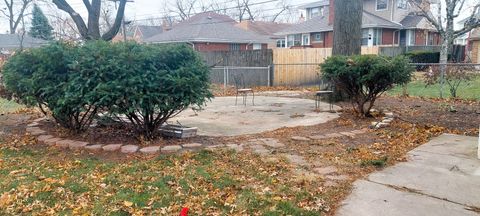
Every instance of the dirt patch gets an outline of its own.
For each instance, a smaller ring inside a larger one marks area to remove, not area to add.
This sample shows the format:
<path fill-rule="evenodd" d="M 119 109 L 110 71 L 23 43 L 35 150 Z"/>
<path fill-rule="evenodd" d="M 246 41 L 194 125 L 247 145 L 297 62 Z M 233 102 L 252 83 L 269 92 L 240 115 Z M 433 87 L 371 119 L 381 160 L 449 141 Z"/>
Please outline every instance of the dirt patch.
<path fill-rule="evenodd" d="M 435 125 L 447 128 L 451 130 L 456 130 L 466 135 L 476 135 L 480 121 L 480 102 L 476 101 L 454 100 L 440 100 L 416 98 L 383 97 L 382 97 L 377 101 L 376 106 L 379 109 L 387 109 L 399 115 L 402 119 L 415 124 L 426 124 Z"/>

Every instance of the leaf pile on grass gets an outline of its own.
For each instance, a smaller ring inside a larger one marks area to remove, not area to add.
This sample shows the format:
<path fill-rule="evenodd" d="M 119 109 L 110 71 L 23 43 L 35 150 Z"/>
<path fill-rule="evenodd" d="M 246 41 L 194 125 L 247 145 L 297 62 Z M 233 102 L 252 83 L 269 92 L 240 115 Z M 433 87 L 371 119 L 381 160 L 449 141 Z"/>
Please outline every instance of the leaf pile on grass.
<path fill-rule="evenodd" d="M 427 125 L 417 125 L 405 122 L 398 121 L 393 123 L 392 127 L 377 131 L 377 135 L 385 142 L 378 142 L 371 144 L 363 145 L 353 148 L 346 148 L 344 153 L 337 155 L 327 155 L 327 156 L 339 158 L 343 161 L 364 166 L 369 166 L 384 167 L 385 165 L 392 164 L 399 161 L 405 161 L 407 152 L 421 145 L 426 143 L 433 138 L 447 131 L 445 128 L 437 126 Z"/>
<path fill-rule="evenodd" d="M 186 153 L 182 155 L 161 156 L 156 159 L 121 162 L 107 161 L 91 158 L 72 158 L 72 154 L 46 150 L 13 149 L 3 148 L 0 153 L 0 214 L 24 214 L 53 215 L 73 214 L 116 215 L 177 215 L 183 207 L 188 207 L 193 215 L 319 215 L 328 210 L 329 203 L 325 202 L 329 195 L 323 193 L 318 181 L 298 181 L 292 178 L 293 167 L 283 160 L 267 162 L 261 157 L 248 153 L 237 154 L 229 151 L 204 151 L 197 153 Z"/>

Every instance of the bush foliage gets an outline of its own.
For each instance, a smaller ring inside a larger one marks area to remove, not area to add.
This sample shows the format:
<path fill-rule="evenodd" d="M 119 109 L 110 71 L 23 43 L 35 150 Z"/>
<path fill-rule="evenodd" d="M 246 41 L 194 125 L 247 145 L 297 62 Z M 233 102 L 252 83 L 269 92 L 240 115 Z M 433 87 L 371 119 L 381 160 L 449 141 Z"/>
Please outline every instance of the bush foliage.
<path fill-rule="evenodd" d="M 132 43 L 112 43 L 101 41 L 95 41 L 79 46 L 57 43 L 41 48 L 23 52 L 12 57 L 5 67 L 5 83 L 8 89 L 15 93 L 24 103 L 48 108 L 58 123 L 63 126 L 77 132 L 85 130 L 90 124 L 98 112 L 111 114 L 119 119 L 130 121 L 138 133 L 148 139 L 153 139 L 160 126 L 172 117 L 190 106 L 202 106 L 212 95 L 209 90 L 208 75 L 209 71 L 201 59 L 190 47 L 183 45 L 171 45 L 161 46 Z"/>
<path fill-rule="evenodd" d="M 369 111 L 373 106 L 377 98 L 383 93 L 391 88 L 396 84 L 404 84 L 408 83 L 414 70 L 409 64 L 409 60 L 401 56 L 393 58 L 371 55 L 349 56 L 334 56 L 329 58 L 321 65 L 322 75 L 324 79 L 331 81 L 348 95 L 351 100 L 354 110 L 358 113 L 363 116 L 369 115 Z"/>

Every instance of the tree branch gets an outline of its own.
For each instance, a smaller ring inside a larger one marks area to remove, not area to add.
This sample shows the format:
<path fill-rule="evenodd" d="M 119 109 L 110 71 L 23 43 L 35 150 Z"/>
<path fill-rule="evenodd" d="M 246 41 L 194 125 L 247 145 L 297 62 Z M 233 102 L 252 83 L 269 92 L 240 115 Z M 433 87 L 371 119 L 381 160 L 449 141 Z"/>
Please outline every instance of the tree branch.
<path fill-rule="evenodd" d="M 80 15 L 65 1 L 67 0 L 55 0 L 51 1 L 57 6 L 57 8 L 68 13 L 72 19 L 75 23 L 79 32 L 82 36 L 83 38 L 87 39 L 91 39 L 89 35 L 88 34 L 88 29 L 84 21 Z"/>
<path fill-rule="evenodd" d="M 128 0 L 120 0 L 120 3 L 115 20 L 115 21 L 112 28 L 103 35 L 102 38 L 103 40 L 107 40 L 108 41 L 112 39 L 117 35 L 121 25 L 124 14 L 127 1 Z"/>

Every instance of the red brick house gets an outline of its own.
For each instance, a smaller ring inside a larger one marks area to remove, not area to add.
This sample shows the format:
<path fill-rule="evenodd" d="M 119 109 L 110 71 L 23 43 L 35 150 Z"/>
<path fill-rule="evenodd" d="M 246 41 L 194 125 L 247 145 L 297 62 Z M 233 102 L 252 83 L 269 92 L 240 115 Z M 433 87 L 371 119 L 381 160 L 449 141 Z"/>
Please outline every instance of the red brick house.
<path fill-rule="evenodd" d="M 440 41 L 439 36 L 432 25 L 424 17 L 413 15 L 417 8 L 408 4 L 408 0 L 364 0 L 364 8 L 362 22 L 362 46 L 416 46 L 439 45 Z M 322 48 L 328 48 L 333 47 L 333 38 L 334 4 L 335 0 L 323 0 L 302 6 L 300 9 L 305 11 L 306 17 L 306 21 L 299 23 L 275 34 L 286 37 L 283 40 L 286 48 L 299 48 L 303 47 Z"/>
<path fill-rule="evenodd" d="M 145 42 L 152 43 L 186 43 L 192 45 L 193 48 L 198 51 L 222 51 L 245 50 L 250 50 L 267 49 L 267 44 L 273 41 L 267 36 L 258 34 L 254 32 L 245 30 L 235 26 L 237 22 L 228 16 L 210 12 L 206 12 L 193 16 L 187 20 L 175 25 L 173 29 L 146 39 Z"/>

